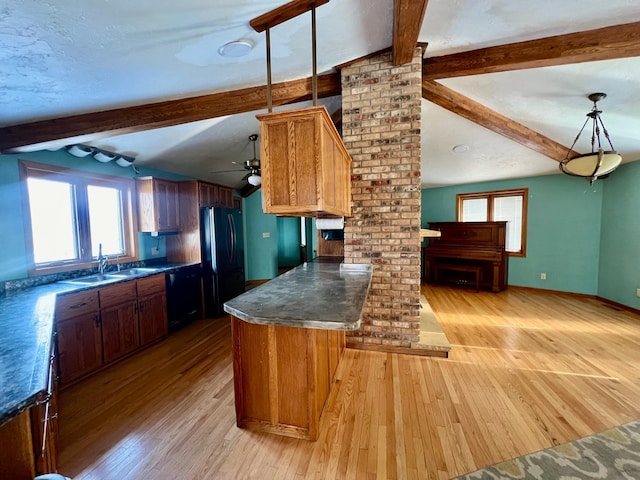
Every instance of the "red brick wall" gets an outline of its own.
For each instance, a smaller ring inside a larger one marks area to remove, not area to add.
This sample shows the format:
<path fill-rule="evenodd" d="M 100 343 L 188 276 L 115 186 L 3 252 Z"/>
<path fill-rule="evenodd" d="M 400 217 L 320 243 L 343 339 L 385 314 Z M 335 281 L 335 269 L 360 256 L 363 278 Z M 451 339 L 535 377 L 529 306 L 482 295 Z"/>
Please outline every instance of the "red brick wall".
<path fill-rule="evenodd" d="M 420 284 L 420 193 L 421 51 L 417 48 L 412 63 L 396 67 L 391 64 L 391 52 L 363 60 L 342 69 L 342 115 L 343 140 L 352 158 L 352 217 L 345 222 L 345 263 L 370 263 L 374 265 L 374 275 L 360 330 L 347 337 L 348 344 L 355 346 L 360 343 L 383 345 L 387 347 L 408 347 L 419 338 Z"/>

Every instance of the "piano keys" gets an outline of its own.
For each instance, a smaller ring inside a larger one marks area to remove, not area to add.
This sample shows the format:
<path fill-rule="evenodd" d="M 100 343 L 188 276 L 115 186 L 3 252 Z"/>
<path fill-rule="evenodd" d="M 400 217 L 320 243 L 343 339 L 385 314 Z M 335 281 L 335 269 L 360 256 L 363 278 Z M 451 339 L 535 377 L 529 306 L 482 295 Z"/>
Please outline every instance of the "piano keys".
<path fill-rule="evenodd" d="M 480 286 L 489 288 L 494 292 L 499 292 L 507 287 L 508 277 L 508 255 L 505 249 L 506 231 L 506 221 L 498 222 L 435 222 L 429 224 L 430 229 L 440 231 L 441 237 L 429 238 L 429 245 L 423 249 L 424 275 L 427 282 L 453 281 L 459 283 L 474 283 L 478 276 L 471 278 L 466 273 L 473 273 L 480 267 L 479 281 Z M 468 265 L 469 269 L 461 268 Z"/>

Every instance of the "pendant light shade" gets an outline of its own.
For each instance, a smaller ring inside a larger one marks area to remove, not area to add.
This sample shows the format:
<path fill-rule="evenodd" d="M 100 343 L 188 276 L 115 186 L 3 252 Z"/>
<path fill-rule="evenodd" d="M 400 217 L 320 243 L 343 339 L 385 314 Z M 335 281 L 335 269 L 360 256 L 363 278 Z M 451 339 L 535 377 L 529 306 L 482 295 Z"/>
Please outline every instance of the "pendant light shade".
<path fill-rule="evenodd" d="M 562 172 L 568 175 L 582 177 L 588 179 L 591 184 L 597 179 L 610 173 L 618 167 L 622 160 L 621 155 L 616 152 L 613 146 L 608 132 L 603 123 L 600 114 L 603 112 L 597 108 L 597 102 L 607 97 L 606 93 L 592 93 L 588 97 L 593 103 L 592 110 L 586 114 L 587 118 L 575 139 L 566 157 L 560 164 L 560 168 Z M 591 153 L 570 157 L 573 148 L 576 144 L 585 128 L 590 121 L 592 133 L 591 138 Z M 611 150 L 603 150 L 600 135 L 602 131 Z"/>

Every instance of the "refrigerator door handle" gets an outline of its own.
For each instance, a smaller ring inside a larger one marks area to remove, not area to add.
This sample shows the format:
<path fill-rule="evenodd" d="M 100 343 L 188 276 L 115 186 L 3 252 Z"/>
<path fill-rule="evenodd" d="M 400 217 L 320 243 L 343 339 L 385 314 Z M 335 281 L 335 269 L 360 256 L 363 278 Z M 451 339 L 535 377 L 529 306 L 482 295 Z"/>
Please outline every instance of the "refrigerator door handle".
<path fill-rule="evenodd" d="M 229 259 L 231 264 L 233 265 L 235 264 L 236 250 L 236 233 L 234 219 L 232 214 L 228 214 L 227 216 L 229 227 L 229 239 L 230 243 L 229 247 Z"/>

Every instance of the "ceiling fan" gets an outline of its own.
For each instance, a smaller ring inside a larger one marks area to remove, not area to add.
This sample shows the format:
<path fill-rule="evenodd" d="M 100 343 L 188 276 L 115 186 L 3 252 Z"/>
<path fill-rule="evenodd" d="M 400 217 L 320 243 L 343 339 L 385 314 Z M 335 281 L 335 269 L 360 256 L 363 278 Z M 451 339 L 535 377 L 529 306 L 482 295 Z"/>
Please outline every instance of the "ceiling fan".
<path fill-rule="evenodd" d="M 251 185 L 258 188 L 262 182 L 260 165 L 260 161 L 256 155 L 256 143 L 258 136 L 257 134 L 251 134 L 248 138 L 253 144 L 253 158 L 245 161 L 242 164 L 244 170 L 236 169 L 233 170 L 217 171 L 211 173 L 223 173 L 241 171 L 247 170 L 249 172 L 241 179 L 247 181 Z M 238 162 L 231 162 L 235 164 L 240 165 Z"/>

